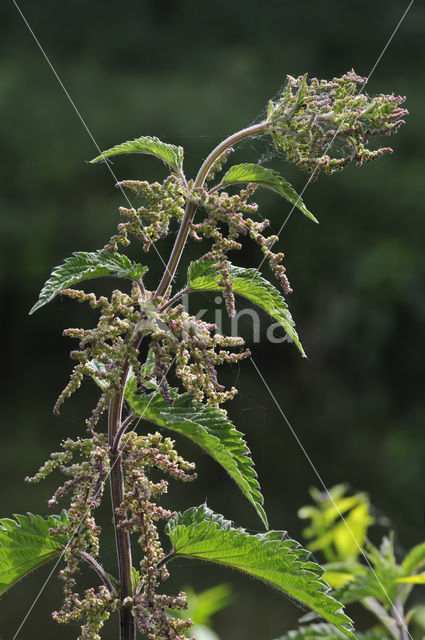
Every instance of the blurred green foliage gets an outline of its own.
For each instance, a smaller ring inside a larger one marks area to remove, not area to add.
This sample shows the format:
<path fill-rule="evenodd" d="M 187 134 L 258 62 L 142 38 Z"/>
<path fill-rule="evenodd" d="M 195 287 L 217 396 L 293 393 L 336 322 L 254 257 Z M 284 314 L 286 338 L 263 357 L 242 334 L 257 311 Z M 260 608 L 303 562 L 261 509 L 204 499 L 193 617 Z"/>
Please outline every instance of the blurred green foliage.
<path fill-rule="evenodd" d="M 212 617 L 218 612 L 223 610 L 231 604 L 233 600 L 232 590 L 229 584 L 220 584 L 198 593 L 190 586 L 185 585 L 183 589 L 187 596 L 188 608 L 184 612 L 173 610 L 170 613 L 184 619 L 190 618 L 194 624 L 187 634 L 190 637 L 194 636 L 198 640 L 216 640 L 218 637 L 213 631 Z"/>
<path fill-rule="evenodd" d="M 300 216 L 291 217 L 280 236 L 293 293 L 289 303 L 309 360 L 300 359 L 293 345 L 254 344 L 254 358 L 328 487 L 343 480 L 371 494 L 399 531 L 399 546 L 408 547 L 424 538 L 425 454 L 423 387 L 425 340 L 425 298 L 423 150 L 425 146 L 423 81 L 425 7 L 415 2 L 367 85 L 367 93 L 394 92 L 407 95 L 408 123 L 391 142 L 396 153 L 368 166 L 321 179 L 307 188 L 302 198 L 321 223 L 314 226 Z M 367 76 L 408 4 L 400 0 L 348 3 L 334 1 L 289 3 L 282 0 L 208 3 L 164 0 L 109 2 L 32 3 L 23 0 L 19 4 L 101 149 L 140 135 L 152 135 L 185 148 L 186 167 L 192 175 L 213 145 L 226 135 L 256 120 L 287 74 L 332 77 L 352 68 Z M 52 267 L 77 250 L 100 249 L 116 225 L 122 198 L 106 168 L 85 163 L 98 152 L 11 2 L 0 6 L 0 108 L 1 112 L 0 275 L 2 310 L 2 482 L 2 516 L 29 510 L 44 514 L 55 480 L 27 488 L 21 480 L 34 471 L 64 436 L 80 433 L 96 392 L 87 388 L 66 407 L 58 420 L 49 411 L 69 375 L 69 342 L 61 338 L 62 328 L 91 323 L 90 314 L 60 299 L 30 319 L 27 315 Z M 296 513 L 316 477 L 249 363 L 227 373 L 229 382 L 239 381 L 240 395 L 232 410 L 232 419 L 243 426 L 255 458 L 273 528 L 288 528 L 293 537 L 300 537 Z M 217 615 L 217 629 L 222 637 L 273 638 L 297 624 L 293 612 L 274 595 L 234 577 L 240 609 L 226 610 Z M 200 480 L 184 493 L 171 488 L 168 501 L 183 509 L 208 498 L 211 506 L 245 526 L 257 527 L 254 516 L 210 460 L 196 457 Z M 12 637 L 42 584 L 41 570 L 1 600 L 0 638 Z M 59 603 L 58 582 L 53 578 L 18 638 L 30 638 L 35 627 L 46 640 L 57 638 L 58 630 L 46 613 Z M 118 178 L 157 179 L 165 176 L 154 160 L 117 159 L 111 167 Z M 290 209 L 273 194 L 263 194 L 261 211 L 278 230 Z M 257 150 L 266 166 L 278 168 L 272 150 L 250 142 L 236 151 L 235 162 L 256 162 Z M 208 568 L 184 578 L 198 589 L 222 580 L 221 572 Z M 285 176 L 300 193 L 308 177 L 287 163 Z M 152 252 L 149 282 L 157 283 L 162 264 Z M 113 540 L 105 537 L 105 562 L 114 566 Z M 260 263 L 259 254 L 237 256 L 242 266 Z M 195 450 L 182 441 L 182 454 L 194 458 Z M 159 250 L 166 260 L 171 247 L 166 240 Z M 59 629 L 63 639 L 75 637 L 73 629 Z M 267 448 L 273 433 L 273 451 Z M 105 529 L 111 516 L 105 511 Z"/>
<path fill-rule="evenodd" d="M 351 611 L 350 604 L 360 604 L 375 617 L 368 630 L 377 637 L 398 640 L 411 636 L 409 631 L 413 632 L 415 638 L 422 638 L 425 628 L 422 624 L 423 605 L 419 604 L 417 590 L 412 594 L 415 585 L 424 585 L 425 545 L 424 539 L 403 555 L 394 547 L 394 532 L 384 536 L 378 547 L 371 540 L 370 526 L 375 523 L 367 494 L 361 493 L 347 494 L 347 485 L 338 485 L 323 493 L 314 488 L 309 491 L 316 505 L 303 507 L 299 512 L 300 518 L 310 518 L 310 525 L 303 534 L 312 539 L 309 548 L 320 552 L 326 561 L 324 578 L 335 589 L 335 596 Z M 312 618 L 311 614 L 306 614 L 304 621 Z M 328 640 L 334 637 L 332 629 Z M 408 628 L 413 619 L 413 629 Z"/>
<path fill-rule="evenodd" d="M 310 526 L 304 529 L 303 536 L 307 539 L 312 539 L 308 546 L 309 550 L 313 552 L 320 551 L 328 563 L 334 560 L 356 560 L 361 552 L 368 528 L 375 521 L 369 512 L 369 500 L 366 493 L 357 493 L 351 496 L 345 496 L 347 485 L 337 485 L 329 490 L 329 493 L 321 492 L 315 488 L 310 489 L 310 493 L 316 506 L 309 505 L 301 508 L 298 512 L 298 516 L 303 519 L 309 518 L 311 521 Z"/>

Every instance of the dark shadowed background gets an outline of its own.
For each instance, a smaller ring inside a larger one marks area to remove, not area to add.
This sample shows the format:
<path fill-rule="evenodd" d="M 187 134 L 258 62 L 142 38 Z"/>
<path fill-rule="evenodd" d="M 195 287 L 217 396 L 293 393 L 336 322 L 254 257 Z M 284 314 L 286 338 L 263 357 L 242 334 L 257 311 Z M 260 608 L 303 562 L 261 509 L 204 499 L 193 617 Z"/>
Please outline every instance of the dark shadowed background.
<path fill-rule="evenodd" d="M 341 174 L 322 176 L 304 192 L 304 200 L 321 222 L 318 227 L 295 211 L 280 237 L 293 290 L 289 303 L 309 359 L 301 359 L 293 345 L 270 345 L 265 339 L 253 348 L 253 357 L 327 486 L 346 480 L 356 490 L 368 491 L 379 518 L 388 517 L 400 550 L 424 539 L 425 471 L 424 403 L 425 299 L 424 63 L 425 8 L 416 1 L 369 81 L 366 92 L 407 94 L 408 123 L 389 141 L 396 153 L 359 169 L 350 166 Z M 141 135 L 152 135 L 185 148 L 185 173 L 191 177 L 211 148 L 225 136 L 255 121 L 283 83 L 286 73 L 330 78 L 353 68 L 361 75 L 368 75 L 408 4 L 406 0 L 291 2 L 285 0 L 217 2 L 150 0 L 42 2 L 23 0 L 19 4 L 101 149 Z M 35 486 L 24 485 L 24 476 L 33 473 L 65 436 L 79 435 L 97 392 L 88 385 L 65 406 L 59 419 L 50 410 L 69 375 L 71 342 L 60 337 L 64 328 L 94 322 L 88 311 L 59 298 L 30 318 L 28 312 L 53 267 L 74 251 L 101 248 L 118 221 L 117 207 L 125 202 L 106 167 L 86 164 L 98 151 L 48 66 L 12 2 L 3 2 L 0 11 L 0 156 L 2 368 L 1 516 L 29 511 L 45 514 L 57 477 Z M 229 408 L 232 419 L 246 434 L 255 459 L 272 527 L 300 538 L 302 525 L 295 514 L 318 479 L 248 360 L 222 377 L 240 387 L 239 397 Z M 296 624 L 300 610 L 263 586 L 226 571 L 189 563 L 175 566 L 169 592 L 189 582 L 198 590 L 226 580 L 234 586 L 236 604 L 216 617 L 216 629 L 223 639 L 271 640 Z M 203 502 L 250 530 L 260 526 L 254 512 L 214 462 L 182 440 L 181 450 L 198 464 L 199 482 L 171 488 L 165 502 L 183 508 Z M 76 638 L 78 627 L 57 627 L 48 613 L 60 604 L 60 583 L 54 575 L 17 638 Z M 47 575 L 48 569 L 37 572 L 9 592 L 0 602 L 0 639 L 12 638 Z M 266 166 L 280 169 L 299 192 L 309 178 L 257 141 L 240 146 L 234 161 L 256 161 L 260 154 Z M 112 167 L 118 178 L 163 179 L 166 169 L 152 158 L 138 156 L 116 159 Z M 257 196 L 263 213 L 277 230 L 289 211 L 289 204 L 266 192 Z M 116 567 L 112 537 L 105 532 L 102 559 L 111 572 Z M 161 274 L 161 263 L 151 250 L 149 281 L 153 289 Z M 257 266 L 261 258 L 254 247 L 234 261 Z M 106 626 L 103 638 L 116 638 L 116 619 Z M 162 257 L 168 258 L 172 239 L 157 244 Z M 107 505 L 101 516 L 106 526 L 110 519 Z M 375 528 L 376 541 L 385 529 Z"/>

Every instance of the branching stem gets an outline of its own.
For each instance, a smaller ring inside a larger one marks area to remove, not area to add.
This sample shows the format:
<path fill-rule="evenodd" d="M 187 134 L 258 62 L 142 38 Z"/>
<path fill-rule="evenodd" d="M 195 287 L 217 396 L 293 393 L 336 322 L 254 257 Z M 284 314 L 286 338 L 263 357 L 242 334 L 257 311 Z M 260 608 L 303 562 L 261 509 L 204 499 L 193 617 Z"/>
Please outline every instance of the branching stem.
<path fill-rule="evenodd" d="M 174 295 L 174 296 L 158 309 L 159 314 L 160 313 L 164 311 L 171 306 L 179 299 L 190 292 L 190 287 L 188 286 L 183 289 Z"/>
<path fill-rule="evenodd" d="M 122 423 L 115 437 L 111 450 L 114 455 L 118 452 L 122 437 L 128 428 L 131 424 L 136 418 L 136 414 L 130 414 Z"/>
<path fill-rule="evenodd" d="M 96 559 L 86 552 L 81 551 L 77 554 L 84 560 L 94 569 L 110 592 L 112 594 L 116 593 L 116 590 L 112 582 L 101 566 Z"/>
<path fill-rule="evenodd" d="M 158 569 L 165 564 L 175 557 L 175 552 L 174 550 L 168 554 L 158 562 L 156 566 L 157 568 Z"/>
<path fill-rule="evenodd" d="M 160 283 L 155 293 L 154 298 L 164 295 L 173 279 L 181 257 L 197 207 L 196 202 L 190 201 L 186 204 L 185 211 L 175 243 L 166 268 Z M 244 129 L 231 135 L 217 146 L 208 156 L 200 168 L 196 177 L 194 184 L 194 190 L 203 186 L 211 168 L 217 160 L 227 149 L 245 138 L 262 133 L 269 127 L 269 123 L 262 122 L 258 124 Z"/>

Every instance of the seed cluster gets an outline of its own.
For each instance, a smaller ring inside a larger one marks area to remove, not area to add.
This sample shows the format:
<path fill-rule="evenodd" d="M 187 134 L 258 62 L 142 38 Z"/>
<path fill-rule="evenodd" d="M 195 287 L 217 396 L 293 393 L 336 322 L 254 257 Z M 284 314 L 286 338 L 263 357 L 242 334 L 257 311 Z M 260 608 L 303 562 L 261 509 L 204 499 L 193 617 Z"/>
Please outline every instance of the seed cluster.
<path fill-rule="evenodd" d="M 156 362 L 162 362 L 162 367 L 169 368 L 175 359 L 175 372 L 185 388 L 192 396 L 195 402 L 201 402 L 205 400 L 207 404 L 217 407 L 221 404 L 233 398 L 237 392 L 236 388 L 226 389 L 218 382 L 216 366 L 226 363 L 236 363 L 250 355 L 249 350 L 233 352 L 228 349 L 242 347 L 244 343 L 243 339 L 239 337 L 228 337 L 212 332 L 216 327 L 212 324 L 207 323 L 188 314 L 181 304 L 166 311 L 166 331 L 159 329 L 152 334 L 152 349 L 155 355 Z M 164 398 L 171 403 L 171 398 L 167 390 L 163 391 Z"/>
<path fill-rule="evenodd" d="M 278 101 L 270 101 L 267 118 L 276 148 L 284 152 L 288 160 L 296 164 L 306 171 L 312 172 L 315 180 L 322 168 L 329 174 L 341 170 L 353 160 L 359 166 L 392 150 L 389 146 L 373 150 L 367 147 L 369 140 L 381 135 L 389 135 L 396 132 L 404 122 L 403 117 L 408 111 L 400 107 L 406 98 L 400 96 L 382 94 L 372 98 L 360 92 L 368 79 L 358 76 L 353 70 L 340 77 L 329 81 L 314 78 L 308 82 L 306 75 L 295 78 L 288 75 L 286 84 Z"/>
<path fill-rule="evenodd" d="M 125 180 L 117 183 L 116 187 L 125 187 L 134 192 L 145 201 L 145 205 L 138 208 L 130 208 L 120 207 L 120 214 L 128 220 L 118 225 L 118 233 L 112 236 L 105 248 L 116 251 L 119 243 L 126 246 L 130 243 L 129 235 L 133 236 L 142 242 L 143 248 L 147 252 L 154 242 L 167 236 L 171 219 L 176 218 L 179 222 L 184 215 L 185 191 L 180 178 L 172 174 L 162 183 L 133 180 Z"/>
<path fill-rule="evenodd" d="M 127 339 L 128 334 L 134 334 L 135 327 L 143 318 L 139 305 L 140 292 L 135 285 L 130 296 L 118 290 L 113 291 L 110 300 L 103 296 L 97 299 L 94 294 L 72 289 L 64 289 L 61 293 L 80 302 L 88 302 L 92 308 L 100 310 L 100 316 L 97 326 L 92 329 L 69 328 L 64 331 L 64 336 L 79 339 L 79 349 L 71 351 L 70 355 L 72 359 L 77 361 L 67 385 L 60 395 L 54 407 L 54 413 L 58 414 L 61 404 L 81 386 L 84 376 L 95 377 L 101 382 L 104 390 L 94 411 L 88 422 L 88 431 L 93 430 L 101 415 L 107 407 L 109 398 L 120 386 L 122 369 L 125 362 L 129 362 L 137 373 L 140 369 L 138 350 L 135 346 L 134 339 Z"/>
<path fill-rule="evenodd" d="M 191 236 L 199 242 L 203 237 L 213 240 L 211 248 L 203 257 L 214 262 L 217 270 L 221 275 L 219 286 L 225 287 L 223 292 L 229 317 L 233 317 L 235 313 L 235 303 L 230 279 L 227 254 L 232 250 L 242 249 L 241 236 L 248 236 L 258 244 L 272 271 L 287 295 L 292 291 L 283 266 L 281 265 L 284 255 L 280 252 L 274 253 L 271 248 L 278 238 L 274 235 L 265 236 L 263 232 L 271 223 L 266 218 L 261 221 L 255 220 L 250 216 L 257 214 L 258 204 L 248 201 L 258 186 L 254 184 L 250 184 L 235 195 L 230 195 L 224 191 L 219 191 L 220 185 L 216 188 L 209 191 L 203 188 L 197 190 L 196 199 L 197 204 L 204 209 L 207 215 L 202 221 L 191 226 Z"/>
<path fill-rule="evenodd" d="M 182 620 L 169 617 L 166 612 L 168 608 L 178 609 L 187 608 L 185 594 L 181 592 L 175 597 L 158 593 L 159 584 L 169 576 L 165 564 L 158 566 L 165 557 L 158 534 L 157 522 L 169 520 L 175 513 L 159 506 L 156 502 L 167 490 L 169 483 L 164 479 L 154 483 L 150 478 L 152 470 L 156 469 L 176 480 L 187 482 L 195 479 L 194 464 L 187 462 L 175 452 L 173 440 L 156 433 L 138 437 L 134 432 L 125 436 L 122 453 L 126 479 L 123 500 L 116 512 L 118 517 L 118 526 L 130 532 L 139 534 L 138 541 L 144 553 L 134 590 L 132 601 L 132 612 L 140 631 L 146 634 L 152 640 L 184 640 L 184 633 L 192 624 L 191 620 Z"/>
<path fill-rule="evenodd" d="M 71 524 L 61 525 L 59 529 L 50 531 L 65 537 L 68 541 L 63 553 L 65 568 L 60 571 L 59 575 L 64 584 L 64 602 L 62 608 L 52 614 L 54 619 L 61 623 L 83 620 L 82 632 L 79 640 L 99 640 L 98 632 L 110 615 L 112 602 L 117 598 L 116 593 L 109 590 L 103 585 L 98 590 L 88 589 L 83 596 L 74 591 L 76 582 L 75 576 L 79 571 L 83 556 L 87 556 L 93 560 L 99 555 L 99 538 L 101 529 L 96 523 L 92 512 L 100 504 L 110 466 L 109 449 L 105 434 L 94 434 L 91 438 L 73 440 L 67 439 L 62 444 L 62 450 L 51 454 L 49 459 L 32 478 L 27 477 L 26 481 L 32 483 L 42 480 L 55 470 L 60 470 L 68 479 L 55 492 L 49 502 L 49 508 L 55 507 L 60 499 L 69 497 L 68 515 Z"/>
<path fill-rule="evenodd" d="M 69 496 L 70 502 L 68 512 L 70 523 L 50 532 L 69 539 L 63 555 L 65 566 L 59 574 L 64 584 L 64 602 L 60 610 L 53 613 L 53 619 L 62 623 L 82 621 L 80 640 L 99 640 L 99 631 L 114 609 L 123 606 L 131 606 L 133 615 L 140 630 L 152 640 L 183 640 L 192 620 L 173 619 L 166 614 L 168 609 L 187 608 L 185 594 L 181 592 L 175 597 L 158 593 L 159 584 L 169 576 L 165 564 L 158 566 L 165 556 L 158 534 L 157 523 L 172 518 L 176 513 L 158 505 L 157 501 L 168 490 L 168 482 L 163 478 L 156 482 L 149 478 L 154 469 L 176 480 L 187 482 L 195 479 L 194 464 L 186 461 L 176 452 L 173 441 L 157 433 L 142 436 L 130 431 L 122 440 L 120 451 L 125 480 L 123 499 L 116 511 L 118 526 L 132 534 L 137 534 L 144 556 L 140 564 L 140 571 L 134 571 L 133 597 L 122 603 L 116 589 L 101 585 L 97 590 L 90 588 L 81 595 L 75 591 L 76 577 L 85 556 L 94 561 L 98 557 L 100 528 L 95 522 L 92 512 L 100 503 L 112 459 L 105 434 L 93 434 L 91 438 L 64 441 L 60 452 L 54 452 L 34 477 L 25 479 L 29 482 L 38 482 L 57 469 L 69 478 L 56 491 L 49 503 L 50 508 L 55 507 L 59 499 Z M 76 455 L 81 459 L 73 462 Z"/>

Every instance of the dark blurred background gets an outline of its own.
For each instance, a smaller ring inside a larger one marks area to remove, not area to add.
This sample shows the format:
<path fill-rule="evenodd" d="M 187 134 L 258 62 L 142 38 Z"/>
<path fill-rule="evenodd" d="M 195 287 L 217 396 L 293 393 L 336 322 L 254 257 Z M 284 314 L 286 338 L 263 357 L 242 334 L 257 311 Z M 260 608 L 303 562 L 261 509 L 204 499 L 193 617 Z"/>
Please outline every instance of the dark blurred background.
<path fill-rule="evenodd" d="M 388 517 L 401 551 L 424 539 L 425 473 L 424 390 L 425 316 L 424 205 L 424 63 L 425 8 L 416 1 L 369 81 L 366 92 L 407 94 L 408 123 L 389 141 L 396 153 L 359 169 L 349 166 L 342 175 L 324 176 L 305 190 L 304 200 L 321 222 L 318 227 L 295 211 L 280 237 L 293 290 L 289 303 L 309 359 L 301 359 L 293 345 L 270 345 L 265 339 L 253 348 L 253 357 L 327 486 L 346 480 L 354 490 L 368 491 L 382 525 Z M 152 135 L 185 148 L 186 175 L 193 176 L 206 154 L 225 136 L 255 121 L 283 83 L 286 73 L 331 78 L 352 68 L 367 76 L 408 4 L 405 0 L 290 2 L 281 0 L 208 3 L 160 0 L 41 2 L 20 1 L 21 8 L 101 149 L 141 135 Z M 28 312 L 53 267 L 74 251 L 101 248 L 118 222 L 117 207 L 125 202 L 106 167 L 86 164 L 98 152 L 11 1 L 0 7 L 0 156 L 2 368 L 1 516 L 30 511 L 44 514 L 57 477 L 35 486 L 24 485 L 24 476 L 33 473 L 65 436 L 80 434 L 97 391 L 88 385 L 65 406 L 59 419 L 50 409 L 69 376 L 71 342 L 60 337 L 64 328 L 94 322 L 87 310 L 59 298 L 30 318 Z M 257 467 L 272 528 L 286 529 L 300 540 L 302 524 L 295 515 L 318 480 L 251 364 L 247 361 L 222 376 L 230 383 L 237 383 L 241 392 L 229 411 L 235 423 L 246 433 Z M 216 629 L 223 639 L 271 640 L 295 625 L 300 610 L 259 584 L 222 570 L 190 564 L 176 565 L 169 591 L 189 582 L 198 590 L 226 580 L 234 586 L 236 603 L 217 617 Z M 254 511 L 217 466 L 188 443 L 178 441 L 184 454 L 198 463 L 199 482 L 171 488 L 165 502 L 183 508 L 208 500 L 208 506 L 252 530 L 260 527 Z M 18 638 L 76 638 L 78 627 L 59 627 L 49 619 L 49 611 L 60 605 L 60 581 L 52 577 Z M 37 572 L 9 592 L 0 603 L 0 639 L 12 638 L 50 568 Z M 266 165 L 281 170 L 299 192 L 309 178 L 257 141 L 240 146 L 233 161 L 256 161 L 261 155 Z M 152 158 L 137 156 L 115 160 L 113 169 L 118 178 L 163 179 L 166 169 Z M 289 204 L 266 192 L 257 196 L 264 214 L 277 230 L 289 211 Z M 105 532 L 102 559 L 112 572 L 115 564 L 112 536 Z M 161 262 L 151 250 L 148 284 L 153 288 L 161 273 Z M 261 258 L 254 246 L 234 261 L 257 266 Z M 116 638 L 115 619 L 105 627 L 104 638 Z M 166 260 L 174 238 L 157 245 Z M 108 526 L 110 518 L 107 505 L 100 516 Z M 376 542 L 386 529 L 376 528 Z"/>

